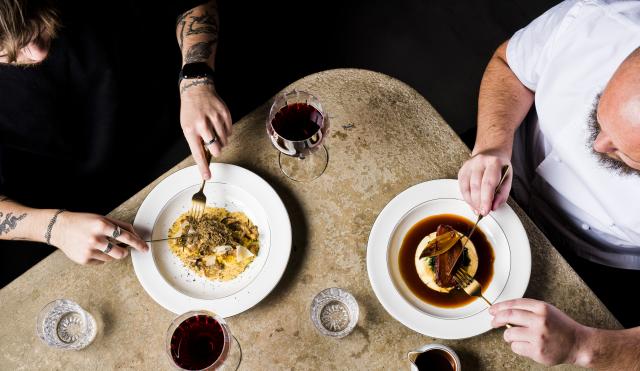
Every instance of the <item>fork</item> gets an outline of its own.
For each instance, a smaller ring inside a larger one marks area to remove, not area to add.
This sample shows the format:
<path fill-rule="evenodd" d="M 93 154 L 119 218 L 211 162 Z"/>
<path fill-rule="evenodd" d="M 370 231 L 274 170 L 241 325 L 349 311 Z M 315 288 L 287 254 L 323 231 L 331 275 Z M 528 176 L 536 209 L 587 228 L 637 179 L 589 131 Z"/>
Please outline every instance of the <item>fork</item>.
<path fill-rule="evenodd" d="M 468 274 L 464 268 L 460 267 L 455 273 L 453 277 L 457 285 L 465 291 L 468 295 L 477 297 L 481 298 L 490 306 L 493 304 L 485 298 L 482 294 L 482 287 L 480 283 Z"/>
<path fill-rule="evenodd" d="M 203 179 L 199 191 L 192 196 L 192 205 L 190 210 L 189 215 L 198 221 L 203 216 L 206 205 L 206 197 L 203 191 L 206 181 L 206 179 Z M 206 162 L 210 164 L 211 158 L 211 154 L 207 148 L 203 146 Z"/>
<path fill-rule="evenodd" d="M 453 277 L 457 285 L 464 290 L 466 294 L 483 299 L 489 307 L 493 304 L 482 295 L 482 287 L 480 283 L 475 279 L 471 276 L 468 273 L 463 267 L 458 268 Z M 513 327 L 509 324 L 504 325 L 508 328 Z"/>

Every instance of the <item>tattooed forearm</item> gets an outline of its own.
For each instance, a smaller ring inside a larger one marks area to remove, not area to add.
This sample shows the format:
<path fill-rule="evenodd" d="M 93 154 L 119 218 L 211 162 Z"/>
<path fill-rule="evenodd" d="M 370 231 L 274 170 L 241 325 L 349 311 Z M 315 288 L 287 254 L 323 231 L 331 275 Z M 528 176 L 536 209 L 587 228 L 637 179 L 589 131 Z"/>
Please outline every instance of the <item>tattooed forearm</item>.
<path fill-rule="evenodd" d="M 186 83 L 180 89 L 180 94 L 184 93 L 186 90 L 194 86 L 205 85 L 209 85 L 213 86 L 214 85 L 213 81 L 207 78 L 203 78 L 205 79 L 200 79 Z"/>
<path fill-rule="evenodd" d="M 212 47 L 215 42 L 214 40 L 210 41 L 202 42 L 197 43 L 190 47 L 185 56 L 184 61 L 186 63 L 202 62 L 206 62 L 212 53 L 213 52 Z"/>
<path fill-rule="evenodd" d="M 0 236 L 3 234 L 7 234 L 16 228 L 19 221 L 25 218 L 28 214 L 24 213 L 18 216 L 15 216 L 10 212 L 5 215 L 0 211 Z M 2 219 L 4 215 L 4 221 Z"/>
<path fill-rule="evenodd" d="M 214 52 L 218 38 L 218 14 L 216 1 L 211 1 L 206 4 L 199 6 L 188 11 L 178 18 L 177 25 L 177 31 L 178 43 L 183 55 L 184 63 L 203 62 L 208 62 Z"/>

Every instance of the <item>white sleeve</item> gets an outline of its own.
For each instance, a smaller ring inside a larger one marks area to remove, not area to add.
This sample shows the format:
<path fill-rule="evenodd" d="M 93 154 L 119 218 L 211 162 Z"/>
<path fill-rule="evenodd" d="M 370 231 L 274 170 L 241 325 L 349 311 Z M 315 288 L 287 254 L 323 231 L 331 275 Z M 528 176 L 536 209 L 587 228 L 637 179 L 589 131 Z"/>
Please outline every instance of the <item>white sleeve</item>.
<path fill-rule="evenodd" d="M 515 33 L 508 42 L 506 53 L 508 65 L 521 82 L 530 90 L 535 91 L 541 74 L 548 62 L 552 50 L 553 40 L 561 26 L 567 14 L 580 0 L 566 0 L 550 9 L 526 26 Z"/>

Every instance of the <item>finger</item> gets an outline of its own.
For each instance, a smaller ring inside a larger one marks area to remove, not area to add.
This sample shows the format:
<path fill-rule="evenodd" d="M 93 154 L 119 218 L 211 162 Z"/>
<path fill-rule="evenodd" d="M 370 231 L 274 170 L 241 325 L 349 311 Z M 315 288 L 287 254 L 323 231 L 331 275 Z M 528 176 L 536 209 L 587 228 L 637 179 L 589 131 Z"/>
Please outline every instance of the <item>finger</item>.
<path fill-rule="evenodd" d="M 510 191 L 512 185 L 513 177 L 512 171 L 507 177 L 504 182 L 500 190 L 494 199 L 493 204 L 491 210 L 495 210 L 507 201 Z"/>
<path fill-rule="evenodd" d="M 503 337 L 505 341 L 509 343 L 516 342 L 532 342 L 533 338 L 534 338 L 532 329 L 525 327 L 512 327 L 504 331 Z"/>
<path fill-rule="evenodd" d="M 148 247 L 147 243 L 137 236 L 130 232 L 126 230 L 121 230 L 121 234 L 116 239 L 117 241 L 122 242 L 134 248 L 139 251 L 144 252 L 148 251 Z"/>
<path fill-rule="evenodd" d="M 204 149 L 202 145 L 200 136 L 196 134 L 191 134 L 189 135 L 185 135 L 192 154 L 195 161 L 204 179 L 209 180 L 211 176 L 207 161 L 205 156 Z"/>
<path fill-rule="evenodd" d="M 494 195 L 495 189 L 499 182 L 501 175 L 499 166 L 494 163 L 490 163 L 485 169 L 483 176 L 481 185 L 480 206 L 480 213 L 484 215 L 488 214 L 491 209 L 493 202 Z"/>
<path fill-rule="evenodd" d="M 511 343 L 511 348 L 513 352 L 519 355 L 527 357 L 532 358 L 531 355 L 533 354 L 534 348 L 532 344 L 527 342 L 516 341 Z"/>
<path fill-rule="evenodd" d="M 206 123 L 208 124 L 200 129 L 200 134 L 207 148 L 211 153 L 215 157 L 219 156 L 221 152 L 221 139 L 210 123 Z M 213 138 L 217 138 L 213 143 L 209 144 Z"/>
<path fill-rule="evenodd" d="M 101 262 L 106 262 L 114 260 L 115 258 L 109 255 L 102 252 L 103 251 L 94 250 L 90 255 L 90 259 L 88 263 L 89 264 L 96 264 L 93 262 L 99 262 L 98 264 L 103 263 Z"/>
<path fill-rule="evenodd" d="M 115 259 L 122 259 L 128 255 L 128 251 L 124 248 L 119 246 L 113 242 L 110 241 L 105 237 L 102 241 L 101 240 L 95 248 L 93 253 L 98 252 L 104 255 L 107 255 Z M 107 252 L 105 252 L 109 244 L 111 244 L 111 249 Z M 93 254 L 90 258 L 94 258 Z M 130 232 L 125 232 L 128 233 Z"/>
<path fill-rule="evenodd" d="M 481 189 L 484 167 L 477 168 L 475 165 L 471 172 L 470 181 L 470 186 L 471 204 L 474 211 L 477 215 L 480 210 L 480 201 Z"/>
<path fill-rule="evenodd" d="M 460 190 L 464 200 L 470 205 L 471 205 L 470 187 L 469 183 L 470 175 L 468 162 L 463 165 L 458 174 L 458 182 Z"/>
<path fill-rule="evenodd" d="M 518 326 L 529 327 L 533 326 L 537 321 L 538 315 L 532 312 L 527 310 L 515 309 L 506 309 L 496 313 L 491 323 L 494 328 L 505 326 L 506 324 L 510 324 Z"/>
<path fill-rule="evenodd" d="M 228 138 L 232 135 L 232 131 L 233 123 L 231 115 L 229 110 L 224 101 L 221 101 L 223 106 L 223 109 L 221 114 L 222 116 Z"/>
<path fill-rule="evenodd" d="M 534 299 L 524 298 L 519 298 L 497 303 L 492 305 L 489 310 L 490 314 L 495 315 L 499 312 L 504 310 L 513 309 L 527 310 L 528 311 L 539 314 L 544 314 L 546 310 L 546 303 Z"/>
<path fill-rule="evenodd" d="M 130 232 L 135 235 L 139 237 L 141 237 L 135 230 L 132 224 L 107 216 L 105 216 L 106 219 L 116 225 L 121 227 L 123 229 Z"/>
<path fill-rule="evenodd" d="M 226 125 L 223 118 L 221 114 L 219 114 L 214 117 L 210 118 L 210 121 L 218 138 L 218 141 L 224 146 L 228 145 L 227 130 Z"/>

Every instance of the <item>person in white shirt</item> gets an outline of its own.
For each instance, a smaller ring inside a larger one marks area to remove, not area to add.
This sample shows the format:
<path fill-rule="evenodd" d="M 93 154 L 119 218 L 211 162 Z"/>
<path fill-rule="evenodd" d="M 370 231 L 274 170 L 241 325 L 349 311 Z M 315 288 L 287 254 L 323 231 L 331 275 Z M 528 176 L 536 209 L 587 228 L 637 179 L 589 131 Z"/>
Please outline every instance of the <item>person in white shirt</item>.
<path fill-rule="evenodd" d="M 640 279 L 640 128 L 640 1 L 571 0 L 562 2 L 519 31 L 498 48 L 487 67 L 480 86 L 477 137 L 471 156 L 458 173 L 460 189 L 465 199 L 477 213 L 485 215 L 505 202 L 512 187 L 514 197 L 555 244 L 588 261 L 630 272 Z M 550 304 L 526 298 L 494 304 L 490 310 L 495 328 L 510 323 L 513 327 L 505 330 L 504 337 L 514 352 L 546 365 L 569 363 L 585 367 L 640 371 L 640 327 L 616 331 L 591 328 L 578 323 Z M 500 193 L 493 197 L 493 191 L 499 180 L 501 167 L 512 162 L 516 174 L 507 180 Z"/>

